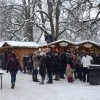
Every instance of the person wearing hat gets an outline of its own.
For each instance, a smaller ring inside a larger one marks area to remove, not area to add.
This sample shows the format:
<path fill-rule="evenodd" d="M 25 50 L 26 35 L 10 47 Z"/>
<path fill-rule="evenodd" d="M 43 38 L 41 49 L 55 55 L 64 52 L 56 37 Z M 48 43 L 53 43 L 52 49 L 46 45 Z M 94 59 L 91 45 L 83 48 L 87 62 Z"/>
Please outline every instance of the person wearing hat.
<path fill-rule="evenodd" d="M 73 83 L 73 71 L 68 63 L 66 66 L 66 74 L 68 81 L 68 83 Z"/>

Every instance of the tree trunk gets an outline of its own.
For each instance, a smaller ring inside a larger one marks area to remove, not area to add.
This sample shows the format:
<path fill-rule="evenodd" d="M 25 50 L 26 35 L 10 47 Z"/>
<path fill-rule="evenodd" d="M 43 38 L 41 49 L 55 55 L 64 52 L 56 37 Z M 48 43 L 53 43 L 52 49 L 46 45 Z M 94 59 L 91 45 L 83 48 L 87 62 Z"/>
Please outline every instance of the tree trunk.
<path fill-rule="evenodd" d="M 61 7 L 62 3 L 61 4 L 61 0 L 58 0 L 56 8 L 56 29 L 55 40 L 57 40 L 59 35 L 59 20 L 60 12 L 60 8 L 58 7 Z"/>
<path fill-rule="evenodd" d="M 28 37 L 29 41 L 33 41 L 33 26 L 31 22 L 28 22 L 26 25 L 26 32 L 25 36 Z M 30 18 L 30 14 L 31 14 L 30 10 L 31 10 L 30 6 L 25 6 L 27 5 L 26 0 L 23 0 L 23 2 L 25 9 L 25 14 L 26 20 L 29 20 Z M 30 4 L 30 0 L 28 0 L 28 4 Z"/>
<path fill-rule="evenodd" d="M 54 27 L 52 15 L 53 11 L 52 2 L 49 0 L 47 0 L 48 8 L 48 14 L 50 18 L 49 19 L 50 21 L 51 33 L 54 38 Z"/>
<path fill-rule="evenodd" d="M 32 23 L 28 23 L 26 26 L 27 35 L 26 35 L 29 39 L 29 41 L 33 41 L 33 27 Z"/>

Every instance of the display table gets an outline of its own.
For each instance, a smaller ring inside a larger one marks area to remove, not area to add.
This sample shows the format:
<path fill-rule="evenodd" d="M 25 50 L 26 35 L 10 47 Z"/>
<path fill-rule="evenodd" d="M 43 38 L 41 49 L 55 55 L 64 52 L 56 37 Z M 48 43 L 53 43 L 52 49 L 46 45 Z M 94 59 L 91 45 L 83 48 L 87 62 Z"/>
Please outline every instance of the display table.
<path fill-rule="evenodd" d="M 2 76 L 4 72 L 1 70 L 0 69 L 0 73 L 1 81 L 1 91 L 2 89 Z"/>
<path fill-rule="evenodd" d="M 89 65 L 89 84 L 94 85 L 100 85 L 100 65 L 92 64 L 93 65 Z"/>

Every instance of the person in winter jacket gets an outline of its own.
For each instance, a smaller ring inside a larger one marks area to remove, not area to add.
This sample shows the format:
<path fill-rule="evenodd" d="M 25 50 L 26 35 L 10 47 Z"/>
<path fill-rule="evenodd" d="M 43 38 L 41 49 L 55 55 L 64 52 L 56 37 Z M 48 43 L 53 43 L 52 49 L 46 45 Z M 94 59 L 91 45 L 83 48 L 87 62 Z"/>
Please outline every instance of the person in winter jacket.
<path fill-rule="evenodd" d="M 28 57 L 27 66 L 28 72 L 31 76 L 32 72 L 33 64 L 32 54 L 29 54 Z"/>
<path fill-rule="evenodd" d="M 53 54 L 50 48 L 49 48 L 46 53 L 45 55 L 46 57 L 46 66 L 48 78 L 47 84 L 52 84 L 53 83 L 52 74 L 52 64 L 53 60 L 52 62 L 53 56 Z"/>
<path fill-rule="evenodd" d="M 46 62 L 46 58 L 45 55 L 42 55 L 39 62 L 39 73 L 41 76 L 41 80 L 40 84 L 44 84 L 45 77 L 46 73 L 46 64 L 45 66 Z"/>
<path fill-rule="evenodd" d="M 32 56 L 33 62 L 33 67 L 32 78 L 34 82 L 39 82 L 39 80 L 37 78 L 38 71 L 39 63 L 39 51 L 35 51 L 33 54 L 33 58 Z"/>
<path fill-rule="evenodd" d="M 55 53 L 54 62 L 54 67 L 55 79 L 54 80 L 58 81 L 60 76 L 60 70 L 62 66 L 61 67 L 61 62 L 60 57 L 58 53 Z"/>
<path fill-rule="evenodd" d="M 61 62 L 60 60 L 61 64 L 60 67 L 61 65 L 60 70 L 60 78 L 62 79 L 66 78 L 64 76 L 66 67 L 67 61 L 67 57 L 65 52 L 61 52 L 60 54 L 60 58 Z"/>
<path fill-rule="evenodd" d="M 67 64 L 66 69 L 66 73 L 68 81 L 68 83 L 73 83 L 73 71 L 70 66 L 71 65 Z"/>
<path fill-rule="evenodd" d="M 82 60 L 80 53 L 77 57 L 76 65 L 77 67 L 77 76 L 80 80 L 81 82 L 82 80 L 82 71 L 83 67 L 81 63 L 81 58 Z"/>
<path fill-rule="evenodd" d="M 28 56 L 27 54 L 23 54 L 23 70 L 26 75 L 27 68 Z"/>
<path fill-rule="evenodd" d="M 77 56 L 75 52 L 72 54 L 73 63 L 74 75 L 75 79 L 77 79 L 77 65 L 76 67 Z"/>
<path fill-rule="evenodd" d="M 10 72 L 11 78 L 11 88 L 14 89 L 16 80 L 16 75 L 19 68 L 20 68 L 20 69 L 21 71 L 21 67 L 20 67 L 17 59 L 16 60 L 16 55 L 13 53 L 12 52 L 11 57 L 7 63 L 6 68 L 7 66 L 7 73 Z"/>
<path fill-rule="evenodd" d="M 89 68 L 88 70 L 89 64 L 90 66 L 93 61 L 93 58 L 90 56 L 89 56 L 87 52 L 86 52 L 82 58 L 81 60 L 83 67 L 83 82 L 87 82 L 85 81 L 89 82 Z M 86 78 L 86 76 L 87 76 L 87 77 Z"/>

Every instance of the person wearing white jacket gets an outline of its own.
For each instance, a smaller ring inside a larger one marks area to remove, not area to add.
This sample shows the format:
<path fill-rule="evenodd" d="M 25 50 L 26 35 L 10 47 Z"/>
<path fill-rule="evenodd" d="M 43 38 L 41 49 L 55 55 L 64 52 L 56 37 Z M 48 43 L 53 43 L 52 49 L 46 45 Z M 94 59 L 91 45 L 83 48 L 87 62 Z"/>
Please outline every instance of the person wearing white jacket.
<path fill-rule="evenodd" d="M 89 82 L 89 69 L 88 71 L 89 64 L 90 66 L 93 60 L 93 58 L 92 57 L 87 54 L 89 53 L 85 53 L 81 60 L 83 67 L 83 82 L 87 82 L 85 81 Z"/>

